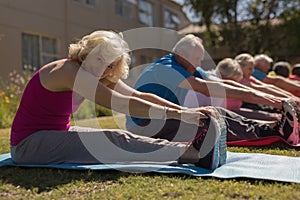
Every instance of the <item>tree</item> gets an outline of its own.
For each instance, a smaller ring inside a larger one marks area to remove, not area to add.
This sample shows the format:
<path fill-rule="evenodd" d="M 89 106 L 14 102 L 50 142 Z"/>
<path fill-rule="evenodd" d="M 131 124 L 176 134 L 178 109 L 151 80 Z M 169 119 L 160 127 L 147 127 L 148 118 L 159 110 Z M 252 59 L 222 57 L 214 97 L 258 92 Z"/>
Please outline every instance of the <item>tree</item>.
<path fill-rule="evenodd" d="M 214 22 L 212 19 L 216 12 L 216 6 L 218 1 L 217 0 L 203 1 L 193 0 L 189 0 L 185 2 L 185 6 L 186 5 L 190 4 L 195 13 L 198 17 L 201 17 L 201 20 L 199 21 L 199 25 L 205 25 L 207 29 L 206 37 L 209 38 L 210 44 L 208 45 L 213 46 L 214 46 L 218 45 L 217 38 L 218 33 L 215 29 L 214 31 L 212 26 Z"/>
<path fill-rule="evenodd" d="M 211 41 L 207 44 L 213 48 L 218 48 L 219 45 L 225 45 L 229 46 L 233 54 L 247 51 L 253 54 L 271 52 L 275 49 L 282 48 L 288 44 L 299 50 L 300 43 L 298 26 L 299 27 L 300 21 L 299 16 L 300 0 L 215 0 L 211 1 L 201 0 L 186 0 L 184 4 L 190 5 L 198 17 L 200 17 L 199 25 L 203 25 L 207 27 L 207 32 L 204 36 L 206 40 Z M 293 42 L 286 41 L 288 38 L 292 38 Z M 298 44 L 298 49 L 297 47 L 293 44 Z M 296 24 L 298 27 L 293 29 Z"/>
<path fill-rule="evenodd" d="M 282 27 L 282 29 L 286 34 L 286 38 L 287 36 L 288 40 L 286 40 L 286 46 L 288 50 L 291 55 L 299 55 L 300 47 L 300 36 L 299 38 L 300 32 L 300 0 L 296 1 L 290 2 L 289 3 L 279 17 L 284 21 L 284 23 Z"/>

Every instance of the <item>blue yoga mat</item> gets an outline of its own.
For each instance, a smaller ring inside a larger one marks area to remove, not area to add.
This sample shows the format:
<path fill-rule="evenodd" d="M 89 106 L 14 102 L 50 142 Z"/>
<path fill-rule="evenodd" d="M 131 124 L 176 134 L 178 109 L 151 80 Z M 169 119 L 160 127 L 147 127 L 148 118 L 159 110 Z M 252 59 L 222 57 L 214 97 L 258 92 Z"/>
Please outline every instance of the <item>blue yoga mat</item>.
<path fill-rule="evenodd" d="M 179 165 L 153 164 L 149 163 L 133 164 L 112 164 L 106 165 L 102 164 L 92 165 L 64 164 L 38 165 L 32 165 L 28 164 L 24 165 L 18 165 L 12 162 L 10 154 L 4 154 L 0 155 L 0 167 L 5 166 L 39 167 L 50 168 L 70 169 L 75 170 L 120 170 L 128 172 L 140 172 L 138 173 L 146 172 L 169 173 L 177 173 L 186 174 L 194 176 L 200 176 L 224 178 L 236 178 L 240 177 L 258 179 L 300 183 L 300 157 L 291 157 L 274 155 L 251 153 L 238 153 L 228 152 L 226 164 L 214 170 L 208 170 L 186 164 Z"/>

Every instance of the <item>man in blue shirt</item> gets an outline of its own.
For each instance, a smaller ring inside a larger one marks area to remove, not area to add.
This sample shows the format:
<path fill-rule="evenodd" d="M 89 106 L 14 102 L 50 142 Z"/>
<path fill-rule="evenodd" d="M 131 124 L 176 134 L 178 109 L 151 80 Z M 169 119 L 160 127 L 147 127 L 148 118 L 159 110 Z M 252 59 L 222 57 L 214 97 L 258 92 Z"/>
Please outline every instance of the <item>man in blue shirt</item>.
<path fill-rule="evenodd" d="M 276 86 L 289 92 L 299 97 L 300 97 L 300 84 L 296 83 L 296 82 L 284 77 L 278 76 L 274 76 L 268 75 L 268 73 L 271 67 L 271 63 L 273 62 L 272 58 L 264 54 L 259 54 L 261 55 L 256 55 L 254 58 L 254 64 L 255 68 L 253 73 L 252 76 L 253 76 L 260 81 L 261 81 L 267 84 L 271 84 Z"/>
<path fill-rule="evenodd" d="M 223 117 L 226 122 L 227 128 L 227 141 L 247 139 L 256 139 L 260 137 L 271 136 L 281 136 L 290 142 L 294 143 L 298 143 L 298 127 L 296 123 L 297 117 L 292 112 L 291 105 L 287 103 L 283 104 L 279 98 L 251 89 L 233 81 L 217 81 L 202 70 L 199 66 L 204 56 L 204 49 L 201 39 L 192 35 L 187 35 L 177 42 L 173 49 L 171 54 L 164 56 L 145 68 L 136 81 L 134 88 L 141 92 L 155 94 L 178 105 L 183 105 L 186 94 L 188 90 L 192 90 L 205 94 L 203 95 L 224 98 L 238 98 L 253 103 L 260 103 L 280 108 L 284 105 L 285 110 L 289 110 L 290 114 L 294 117 L 291 123 L 288 124 L 284 116 L 282 122 L 271 126 L 265 124 L 261 124 L 249 119 L 243 117 L 225 109 L 217 108 L 218 116 Z M 197 132 L 203 131 L 203 127 L 197 127 L 190 125 L 178 120 L 153 120 L 127 117 L 126 126 L 128 130 L 136 134 L 157 138 L 161 138 L 176 141 L 188 141 L 193 138 Z M 282 124 L 290 126 L 290 131 L 283 133 L 282 128 Z M 202 109 L 212 109 L 207 106 Z"/>

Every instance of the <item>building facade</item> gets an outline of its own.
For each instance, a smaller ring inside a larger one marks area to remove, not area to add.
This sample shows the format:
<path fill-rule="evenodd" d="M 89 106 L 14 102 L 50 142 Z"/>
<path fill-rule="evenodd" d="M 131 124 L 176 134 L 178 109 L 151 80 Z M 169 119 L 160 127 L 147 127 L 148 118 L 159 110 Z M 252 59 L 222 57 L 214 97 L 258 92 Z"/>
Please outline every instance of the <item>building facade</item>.
<path fill-rule="evenodd" d="M 0 71 L 1 77 L 7 77 L 8 73 L 14 70 L 19 71 L 28 68 L 33 70 L 37 69 L 47 62 L 60 58 L 66 57 L 69 43 L 95 30 L 103 29 L 121 32 L 132 29 L 142 27 L 162 27 L 175 30 L 178 30 L 186 26 L 190 23 L 183 11 L 180 5 L 170 0 L 0 0 Z M 151 61 L 157 57 L 157 52 L 151 50 L 144 52 L 136 52 L 133 61 L 137 63 L 141 63 Z"/>

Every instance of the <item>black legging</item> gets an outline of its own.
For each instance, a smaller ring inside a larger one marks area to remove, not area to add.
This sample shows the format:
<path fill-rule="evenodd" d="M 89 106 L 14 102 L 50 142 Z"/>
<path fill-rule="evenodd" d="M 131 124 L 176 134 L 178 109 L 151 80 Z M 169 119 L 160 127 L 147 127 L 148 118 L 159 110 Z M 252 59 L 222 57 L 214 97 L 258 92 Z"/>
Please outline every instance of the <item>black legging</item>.
<path fill-rule="evenodd" d="M 195 136 L 197 132 L 201 131 L 204 127 L 201 127 L 183 122 L 179 120 L 169 119 L 165 121 L 161 120 L 153 120 L 145 119 L 143 122 L 129 130 L 130 131 L 136 134 L 155 138 L 159 138 L 166 139 L 170 141 L 179 141 L 184 142 L 192 140 Z M 277 129 L 272 128 L 270 125 L 266 124 L 259 123 L 253 120 L 244 117 L 226 109 L 219 107 L 217 107 L 218 112 L 223 116 L 227 126 L 227 141 L 234 141 L 247 139 L 247 140 L 260 138 L 261 137 L 274 136 L 274 135 L 278 136 L 280 135 Z"/>

